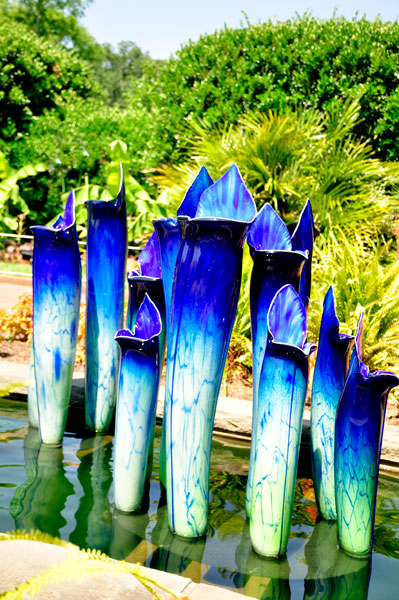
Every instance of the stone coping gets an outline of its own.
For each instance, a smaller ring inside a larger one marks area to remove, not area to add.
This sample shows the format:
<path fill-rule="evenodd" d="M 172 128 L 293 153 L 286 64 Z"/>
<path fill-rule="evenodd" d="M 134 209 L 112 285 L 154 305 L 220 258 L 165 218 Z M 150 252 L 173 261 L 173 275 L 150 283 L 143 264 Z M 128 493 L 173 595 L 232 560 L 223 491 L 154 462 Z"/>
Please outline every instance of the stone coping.
<path fill-rule="evenodd" d="M 252 422 L 252 402 L 229 397 L 220 396 L 218 402 L 215 417 L 214 432 L 235 439 L 250 439 Z M 29 373 L 29 365 L 4 361 L 0 361 L 0 386 L 12 383 L 21 383 L 21 387 L 14 391 L 13 397 L 26 402 Z M 384 469 L 399 473 L 399 426 L 385 424 L 381 454 L 381 464 Z M 81 406 L 84 401 L 84 373 L 75 372 L 72 387 L 71 402 L 76 406 Z M 310 448 L 310 411 L 305 409 L 302 432 L 302 445 Z M 165 389 L 161 385 L 157 407 L 157 420 L 162 420 Z"/>
<path fill-rule="evenodd" d="M 67 548 L 38 541 L 22 540 L 0 540 L 0 594 L 10 590 L 56 564 L 68 559 L 72 555 Z M 34 598 L 38 600 L 75 600 L 81 598 L 88 600 L 151 600 L 154 596 L 130 574 L 114 575 L 101 575 L 86 577 L 78 581 L 66 581 L 45 586 Z M 189 600 L 244 600 L 249 598 L 240 593 L 216 586 L 194 582 L 188 577 L 176 575 L 153 569 L 141 567 L 146 576 L 166 587 L 179 597 Z M 155 588 L 160 597 L 171 600 L 171 595 Z"/>

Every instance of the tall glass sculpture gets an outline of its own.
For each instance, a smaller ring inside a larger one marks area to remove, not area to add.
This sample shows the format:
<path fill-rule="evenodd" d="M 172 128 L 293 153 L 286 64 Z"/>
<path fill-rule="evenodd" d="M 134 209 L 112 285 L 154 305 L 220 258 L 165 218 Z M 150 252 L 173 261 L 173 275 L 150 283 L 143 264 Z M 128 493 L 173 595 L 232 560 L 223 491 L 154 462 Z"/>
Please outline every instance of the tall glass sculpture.
<path fill-rule="evenodd" d="M 248 225 L 255 218 L 256 208 L 235 164 L 220 179 L 201 194 L 195 218 L 178 216 L 182 239 L 176 265 L 171 307 L 171 319 L 168 331 L 166 441 L 167 495 L 169 524 L 173 532 L 185 537 L 198 537 L 204 534 L 207 526 L 210 452 L 214 415 L 239 295 L 242 265 L 242 249 Z"/>
<path fill-rule="evenodd" d="M 361 359 L 362 317 L 355 341 L 344 389 L 338 405 L 335 434 L 335 491 L 339 542 L 343 549 L 352 554 L 368 555 L 372 546 L 379 463 L 386 407 L 389 391 L 399 384 L 399 377 L 390 372 L 384 371 L 371 372 Z"/>
<path fill-rule="evenodd" d="M 75 209 L 75 197 L 72 191 L 68 198 L 63 216 L 59 216 L 51 226 L 35 226 L 31 228 L 34 236 L 33 268 L 33 352 L 39 427 L 42 443 L 53 445 L 61 445 L 63 437 L 70 397 L 78 334 L 79 314 L 81 287 L 81 264 L 76 230 Z"/>
<path fill-rule="evenodd" d="M 293 250 L 307 252 L 308 254 L 308 258 L 303 267 L 301 275 L 299 295 L 307 312 L 310 299 L 311 287 L 311 276 L 314 236 L 314 223 L 312 209 L 310 200 L 307 200 L 302 210 L 296 227 L 291 238 Z"/>
<path fill-rule="evenodd" d="M 160 361 L 159 337 L 162 331 L 162 323 L 159 311 L 146 294 L 144 300 L 139 309 L 133 332 L 129 330 L 122 330 L 117 333 L 115 338 L 121 348 L 121 361 L 116 415 L 114 476 L 115 486 L 115 501 L 117 509 L 128 512 L 140 509 L 144 487 L 155 413 L 159 383 Z"/>
<path fill-rule="evenodd" d="M 318 349 L 313 379 L 311 405 L 311 443 L 313 479 L 316 498 L 320 514 L 326 519 L 336 519 L 334 468 L 335 423 L 338 404 L 344 385 L 349 359 L 349 354 L 353 344 L 353 337 L 339 332 L 339 322 L 336 314 L 333 288 L 330 287 L 325 297 L 319 337 Z"/>
<path fill-rule="evenodd" d="M 115 332 L 122 328 L 124 301 L 124 289 L 126 268 L 127 238 L 126 205 L 122 168 L 120 188 L 115 201 L 96 200 L 87 202 L 88 219 L 87 236 L 87 284 L 86 331 L 86 387 L 85 414 L 87 427 L 99 433 L 107 431 L 115 409 L 119 360 L 119 349 L 114 340 Z"/>
<path fill-rule="evenodd" d="M 168 332 L 170 324 L 171 312 L 172 291 L 174 282 L 176 262 L 181 242 L 181 236 L 180 227 L 176 218 L 166 218 L 162 219 L 157 219 L 153 221 L 154 228 L 158 239 L 165 303 L 166 326 L 165 331 L 168 340 Z M 195 216 L 201 194 L 210 186 L 213 182 L 205 167 L 202 166 L 197 176 L 187 192 L 177 212 L 178 216 L 187 216 L 191 218 Z M 164 415 L 162 432 L 160 464 L 160 480 L 164 487 L 166 487 L 166 435 L 165 430 L 166 416 L 168 409 L 168 399 L 166 394 L 164 408 Z"/>
<path fill-rule="evenodd" d="M 266 556 L 280 556 L 286 553 L 290 529 L 303 416 L 308 376 L 308 357 L 315 347 L 306 342 L 306 314 L 305 309 L 298 295 L 290 285 L 286 285 L 277 292 L 270 306 L 268 317 L 268 334 L 266 350 L 260 377 L 258 415 L 253 475 L 253 486 L 250 522 L 250 536 L 255 551 Z"/>
<path fill-rule="evenodd" d="M 257 424 L 259 381 L 261 368 L 264 355 L 267 336 L 267 316 L 271 301 L 278 290 L 283 286 L 289 284 L 293 286 L 296 291 L 300 291 L 300 279 L 303 266 L 309 254 L 309 248 L 305 248 L 306 244 L 302 244 L 303 249 L 295 250 L 293 246 L 293 241 L 286 226 L 270 204 L 266 204 L 258 214 L 248 233 L 247 240 L 254 265 L 251 277 L 250 292 L 250 304 L 253 358 L 253 429 L 255 433 Z M 250 517 L 255 436 L 253 435 L 251 441 L 251 452 L 246 494 L 246 514 Z M 303 217 L 297 225 L 297 243 L 304 242 L 310 242 L 313 238 L 302 235 L 302 231 L 307 232 L 307 228 L 302 224 Z M 303 211 L 302 215 L 307 215 L 309 211 Z"/>

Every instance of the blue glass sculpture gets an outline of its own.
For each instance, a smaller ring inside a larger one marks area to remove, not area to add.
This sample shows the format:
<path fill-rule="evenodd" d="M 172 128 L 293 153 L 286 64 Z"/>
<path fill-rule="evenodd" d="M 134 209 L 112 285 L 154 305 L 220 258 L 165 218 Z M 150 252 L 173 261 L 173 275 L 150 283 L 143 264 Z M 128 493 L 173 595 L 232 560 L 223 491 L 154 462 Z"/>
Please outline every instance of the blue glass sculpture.
<path fill-rule="evenodd" d="M 306 311 L 307 311 L 309 303 L 311 290 L 311 276 L 314 236 L 314 223 L 312 210 L 310 201 L 308 199 L 299 217 L 298 223 L 292 235 L 291 241 L 293 250 L 308 252 L 308 258 L 303 267 L 300 282 L 299 295 Z"/>
<path fill-rule="evenodd" d="M 251 323 L 253 354 L 253 402 L 252 431 L 256 431 L 258 407 L 258 393 L 260 372 L 264 355 L 267 336 L 267 316 L 271 301 L 278 290 L 285 285 L 290 284 L 299 292 L 301 272 L 308 255 L 306 251 L 298 250 L 293 250 L 293 244 L 287 227 L 270 204 L 266 204 L 258 214 L 248 234 L 247 240 L 254 265 L 251 277 L 250 292 L 250 301 Z M 246 496 L 246 513 L 250 516 L 255 435 L 251 441 L 251 451 Z"/>
<path fill-rule="evenodd" d="M 167 347 L 167 383 L 166 440 L 168 517 L 172 531 L 184 537 L 199 537 L 205 533 L 207 525 L 210 451 L 214 416 L 238 300 L 241 278 L 243 244 L 249 222 L 255 217 L 256 209 L 254 202 L 244 184 L 236 166 L 232 166 L 218 181 L 203 192 L 200 198 L 195 218 L 178 216 L 183 237 L 176 264 Z"/>
<path fill-rule="evenodd" d="M 126 205 L 122 169 L 120 188 L 115 201 L 96 200 L 87 202 L 88 219 L 87 236 L 87 296 L 86 319 L 86 401 L 85 406 L 86 424 L 88 428 L 97 432 L 105 432 L 108 428 L 115 408 L 117 385 L 117 374 L 119 366 L 119 349 L 114 340 L 115 332 L 122 328 L 124 301 L 124 288 L 126 268 L 127 240 Z"/>
<path fill-rule="evenodd" d="M 361 317 L 343 392 L 338 405 L 335 434 L 335 491 L 339 542 L 343 549 L 352 554 L 367 554 L 371 551 L 374 522 L 379 463 L 386 406 L 389 390 L 399 384 L 399 377 L 390 372 L 380 371 L 369 373 L 368 367 L 361 362 L 362 317 Z"/>
<path fill-rule="evenodd" d="M 165 302 L 166 324 L 165 332 L 168 340 L 168 331 L 170 322 L 172 294 L 177 256 L 180 248 L 181 240 L 180 228 L 176 218 L 168 218 L 164 219 L 157 219 L 153 221 L 154 228 L 158 239 L 161 268 Z M 187 192 L 177 212 L 178 216 L 184 215 L 193 218 L 196 212 L 201 194 L 213 183 L 205 167 L 201 167 L 199 173 Z M 165 396 L 163 427 L 162 431 L 160 465 L 160 480 L 164 487 L 166 487 L 166 465 L 165 430 L 166 414 L 168 409 L 167 400 Z"/>
<path fill-rule="evenodd" d="M 157 236 L 154 231 L 145 247 L 140 253 L 138 257 L 138 261 L 140 268 L 140 272 L 132 271 L 128 274 L 129 293 L 129 297 L 126 326 L 128 330 L 133 330 L 139 308 L 144 300 L 146 293 L 158 309 L 162 322 L 162 331 L 159 337 L 160 353 L 160 364 L 162 368 L 165 347 L 166 327 L 165 299 L 162 278 L 162 273 Z"/>
<path fill-rule="evenodd" d="M 153 221 L 154 228 L 158 239 L 162 278 L 163 282 L 166 308 L 166 314 L 167 332 L 170 322 L 170 316 L 172 293 L 177 255 L 181 244 L 181 237 L 180 228 L 176 218 L 166 218 L 162 219 L 157 219 Z M 213 183 L 205 167 L 202 167 L 193 183 L 188 190 L 177 212 L 178 216 L 187 216 L 194 219 L 201 194 Z"/>
<path fill-rule="evenodd" d="M 74 192 L 70 193 L 66 204 L 64 216 L 59 216 L 51 226 L 35 226 L 31 228 L 34 236 L 33 269 L 33 348 L 40 437 L 45 444 L 60 445 L 63 437 L 70 397 L 78 334 L 79 313 L 81 286 L 81 264 L 76 229 Z"/>
<path fill-rule="evenodd" d="M 344 385 L 349 360 L 349 352 L 353 344 L 353 337 L 339 332 L 339 322 L 336 315 L 333 288 L 330 287 L 325 297 L 319 337 L 318 350 L 313 379 L 311 406 L 311 442 L 313 477 L 316 498 L 320 514 L 326 519 L 336 519 L 334 469 L 334 455 L 335 423 L 338 404 Z"/>
<path fill-rule="evenodd" d="M 155 305 L 146 294 L 138 312 L 133 332 L 129 330 L 120 330 L 115 337 L 122 351 L 116 417 L 115 440 L 115 466 L 114 470 L 115 492 L 115 502 L 118 509 L 127 512 L 137 510 L 141 505 L 154 420 L 159 381 L 160 362 L 159 339 L 162 329 L 161 317 Z"/>
<path fill-rule="evenodd" d="M 289 537 L 302 424 L 308 377 L 308 357 L 315 347 L 306 342 L 306 311 L 299 297 L 291 285 L 285 285 L 275 296 L 270 306 L 268 317 L 268 332 L 267 345 L 260 375 L 258 417 L 253 474 L 253 486 L 250 522 L 250 536 L 255 551 L 266 556 L 279 556 L 285 554 Z"/>

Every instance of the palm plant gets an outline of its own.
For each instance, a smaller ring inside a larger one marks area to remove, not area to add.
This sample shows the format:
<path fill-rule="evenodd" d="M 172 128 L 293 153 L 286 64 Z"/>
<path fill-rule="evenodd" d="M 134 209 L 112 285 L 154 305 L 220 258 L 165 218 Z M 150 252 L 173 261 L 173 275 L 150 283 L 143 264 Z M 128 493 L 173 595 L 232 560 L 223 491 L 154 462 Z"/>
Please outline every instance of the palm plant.
<path fill-rule="evenodd" d="M 372 369 L 398 368 L 399 360 L 398 332 L 399 328 L 399 261 L 384 265 L 388 248 L 376 245 L 366 246 L 359 235 L 350 243 L 342 233 L 335 239 L 331 239 L 323 250 L 316 249 L 313 273 L 313 291 L 308 324 L 309 335 L 315 342 L 318 336 L 324 297 L 330 283 L 334 285 L 338 317 L 341 323 L 340 329 L 344 332 L 353 334 L 356 330 L 358 319 L 362 310 L 364 311 L 363 360 Z"/>
<path fill-rule="evenodd" d="M 324 115 L 312 109 L 301 112 L 291 111 L 281 115 L 272 111 L 244 116 L 237 125 L 215 130 L 205 121 L 188 121 L 184 134 L 187 152 L 192 158 L 181 165 L 164 165 L 153 179 L 160 185 L 171 189 L 172 201 L 177 204 L 201 165 L 205 165 L 213 176 L 218 177 L 233 163 L 237 163 L 259 207 L 268 202 L 272 203 L 289 225 L 294 223 L 305 200 L 311 198 L 317 232 L 324 237 L 318 242 L 323 244 L 330 234 L 340 229 L 350 238 L 357 232 L 367 236 L 382 230 L 398 209 L 398 195 L 392 192 L 399 180 L 399 166 L 395 163 L 385 163 L 374 157 L 370 146 L 353 135 L 354 128 L 359 122 L 359 99 L 344 100 L 336 99 Z"/>
<path fill-rule="evenodd" d="M 233 162 L 237 163 L 259 208 L 268 201 L 278 210 L 289 226 L 293 226 L 306 199 L 311 198 L 317 233 L 313 289 L 309 319 L 310 336 L 317 339 L 324 295 L 329 285 L 333 282 L 337 298 L 338 313 L 347 331 L 353 333 L 361 306 L 365 312 L 364 360 L 372 368 L 392 366 L 399 363 L 399 349 L 396 332 L 399 322 L 399 268 L 397 264 L 382 266 L 380 260 L 392 261 L 393 253 L 389 254 L 380 245 L 384 234 L 391 233 L 394 216 L 398 212 L 399 196 L 396 187 L 399 181 L 399 164 L 382 162 L 374 156 L 370 146 L 352 134 L 359 122 L 359 98 L 345 100 L 335 99 L 324 115 L 314 110 L 292 111 L 281 114 L 272 112 L 245 115 L 237 125 L 214 130 L 206 121 L 188 121 L 183 135 L 190 160 L 178 165 L 165 165 L 154 178 L 157 183 L 170 189 L 173 204 L 177 205 L 200 167 L 205 164 L 213 177 L 219 177 Z M 248 365 L 250 337 L 248 298 L 250 262 L 248 267 L 248 287 L 242 287 L 238 316 L 233 332 L 229 366 Z"/>

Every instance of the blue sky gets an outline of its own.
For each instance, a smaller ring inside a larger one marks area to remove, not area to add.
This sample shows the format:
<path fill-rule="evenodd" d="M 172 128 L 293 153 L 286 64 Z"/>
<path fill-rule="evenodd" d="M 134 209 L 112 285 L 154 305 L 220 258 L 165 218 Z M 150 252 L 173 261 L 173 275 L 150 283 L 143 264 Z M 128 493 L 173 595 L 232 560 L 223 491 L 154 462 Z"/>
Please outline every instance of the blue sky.
<path fill-rule="evenodd" d="M 294 16 L 297 11 L 300 15 L 309 10 L 315 17 L 328 18 L 332 16 L 335 6 L 338 14 L 351 19 L 357 11 L 361 16 L 365 14 L 370 19 L 374 19 L 379 13 L 383 21 L 399 20 L 399 0 L 349 0 L 345 2 L 334 0 L 255 0 L 201 0 L 194 2 L 186 0 L 94 0 L 93 4 L 88 8 L 83 23 L 99 42 L 108 42 L 116 45 L 119 41 L 126 40 L 134 41 L 142 50 L 148 51 L 153 58 L 167 58 L 189 39 L 197 40 L 201 34 L 210 33 L 227 25 L 233 27 L 239 27 L 244 18 L 241 11 L 245 11 L 251 23 L 271 19 L 286 20 Z"/>

